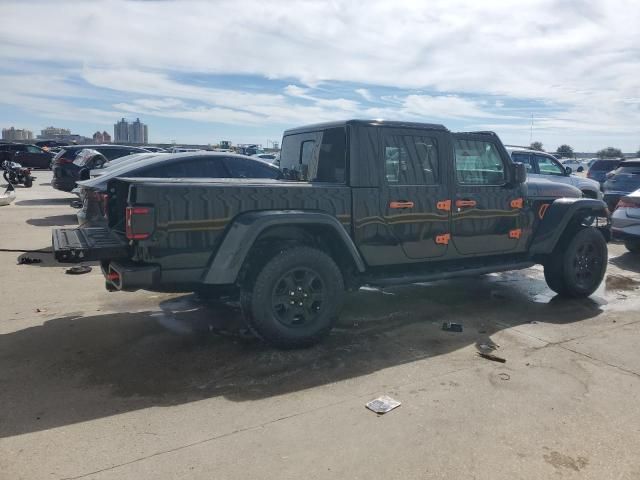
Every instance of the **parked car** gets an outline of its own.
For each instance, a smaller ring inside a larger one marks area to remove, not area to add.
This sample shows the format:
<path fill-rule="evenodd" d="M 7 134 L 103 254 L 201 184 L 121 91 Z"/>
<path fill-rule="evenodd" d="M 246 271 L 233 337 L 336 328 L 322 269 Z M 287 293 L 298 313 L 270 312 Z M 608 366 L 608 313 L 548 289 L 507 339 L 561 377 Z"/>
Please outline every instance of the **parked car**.
<path fill-rule="evenodd" d="M 276 154 L 266 153 L 258 153 L 250 156 L 253 157 L 261 159 L 266 161 L 272 164 L 276 161 L 277 157 Z"/>
<path fill-rule="evenodd" d="M 599 159 L 594 162 L 589 168 L 587 174 L 587 178 L 591 179 L 598 182 L 602 185 L 606 180 L 606 174 L 616 169 L 623 160 L 623 159 L 618 158 L 616 159 Z"/>
<path fill-rule="evenodd" d="M 612 216 L 612 234 L 614 238 L 624 241 L 625 246 L 631 253 L 640 253 L 640 189 L 620 198 L 617 207 Z"/>
<path fill-rule="evenodd" d="M 84 149 L 91 149 L 101 153 L 107 160 L 111 160 L 134 153 L 150 153 L 141 148 L 121 145 L 74 145 L 65 147 L 53 157 L 52 164 L 53 176 L 51 184 L 53 188 L 64 191 L 69 192 L 74 189 L 79 178 L 80 167 L 74 163 L 77 154 Z"/>
<path fill-rule="evenodd" d="M 174 154 L 157 154 L 101 170 L 101 175 L 89 180 L 78 182 L 78 192 L 82 205 L 77 215 L 79 224 L 96 226 L 105 224 L 104 211 L 104 196 L 107 191 L 107 184 L 111 179 L 121 177 L 186 178 L 244 178 L 273 179 L 281 177 L 280 169 L 260 160 L 235 154 L 210 152 L 191 152 Z"/>
<path fill-rule="evenodd" d="M 583 177 L 572 175 L 572 167 L 564 166 L 552 155 L 542 152 L 520 147 L 510 146 L 506 146 L 506 149 L 510 154 L 513 161 L 523 163 L 527 168 L 527 173 L 530 178 L 545 178 L 552 181 L 568 184 L 580 189 L 585 197 L 599 199 L 603 198 L 599 183 Z"/>
<path fill-rule="evenodd" d="M 108 183 L 104 204 L 109 213 L 107 228 L 54 228 L 53 253 L 60 262 L 100 260 L 108 290 L 132 290 L 187 291 L 206 288 L 212 296 L 236 292 L 246 321 L 254 332 L 275 346 L 287 348 L 309 346 L 328 334 L 339 312 L 345 290 L 357 289 L 362 285 L 388 286 L 519 269 L 542 263 L 548 287 L 564 297 L 587 297 L 599 287 L 606 269 L 610 226 L 605 204 L 600 200 L 583 198 L 576 187 L 535 177 L 526 183 L 526 166 L 512 161 L 497 135 L 487 132 L 453 133 L 440 125 L 399 122 L 354 120 L 301 127 L 284 132 L 280 167 L 290 180 L 113 178 Z"/>
<path fill-rule="evenodd" d="M 146 146 L 144 147 L 143 147 L 146 151 L 158 153 L 163 153 L 168 152 L 164 149 L 159 147 L 151 146 Z"/>
<path fill-rule="evenodd" d="M 166 152 L 159 153 L 151 152 L 147 153 L 136 153 L 117 158 L 113 160 L 109 161 L 104 164 L 102 168 L 95 170 L 91 171 L 91 176 L 98 176 L 103 174 L 110 169 L 117 168 L 122 165 L 126 163 L 133 162 L 163 155 L 170 155 Z"/>
<path fill-rule="evenodd" d="M 575 172 L 579 172 L 577 173 L 583 172 L 585 168 L 583 163 L 580 161 L 576 159 L 559 159 L 560 163 L 565 167 L 569 167 Z"/>
<path fill-rule="evenodd" d="M 169 153 L 176 153 L 195 152 L 204 151 L 204 150 L 196 148 L 182 147 L 171 147 L 173 148 L 169 149 Z"/>
<path fill-rule="evenodd" d="M 620 163 L 616 169 L 607 174 L 607 178 L 603 185 L 604 195 L 604 199 L 608 206 L 610 211 L 614 211 L 620 198 L 640 188 L 640 159 L 630 159 Z"/>
<path fill-rule="evenodd" d="M 0 143 L 0 163 L 6 160 L 12 162 L 19 163 L 23 168 L 42 169 L 48 169 L 53 157 L 53 154 L 35 145 L 12 143 Z"/>

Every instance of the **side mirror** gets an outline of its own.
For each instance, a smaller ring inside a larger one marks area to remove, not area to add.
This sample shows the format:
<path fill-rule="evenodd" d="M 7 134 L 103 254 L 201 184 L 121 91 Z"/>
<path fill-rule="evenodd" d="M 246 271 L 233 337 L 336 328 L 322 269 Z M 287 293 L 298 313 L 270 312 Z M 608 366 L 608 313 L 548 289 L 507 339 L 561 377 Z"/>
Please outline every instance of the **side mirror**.
<path fill-rule="evenodd" d="M 514 164 L 514 183 L 517 184 L 522 184 L 526 182 L 527 174 L 527 170 L 525 164 L 519 162 Z"/>
<path fill-rule="evenodd" d="M 569 176 L 572 172 L 572 168 L 567 166 L 566 168 L 565 166 L 565 175 Z"/>

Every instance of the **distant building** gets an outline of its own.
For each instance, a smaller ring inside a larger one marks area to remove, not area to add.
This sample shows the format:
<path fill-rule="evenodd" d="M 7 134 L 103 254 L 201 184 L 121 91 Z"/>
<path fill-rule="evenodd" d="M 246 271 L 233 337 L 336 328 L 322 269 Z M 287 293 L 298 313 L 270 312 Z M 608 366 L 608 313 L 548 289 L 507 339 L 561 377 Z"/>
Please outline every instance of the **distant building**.
<path fill-rule="evenodd" d="M 2 133 L 2 139 L 9 141 L 16 141 L 33 140 L 33 132 L 29 130 L 25 129 L 16 129 L 13 127 L 8 128 L 3 128 Z"/>
<path fill-rule="evenodd" d="M 96 143 L 100 144 L 111 143 L 111 136 L 105 131 L 102 132 L 98 131 L 94 133 L 93 137 L 93 141 Z"/>
<path fill-rule="evenodd" d="M 50 126 L 43 129 L 38 137 L 40 139 L 54 139 L 61 136 L 71 136 L 71 129 L 59 128 Z"/>
<path fill-rule="evenodd" d="M 148 144 L 148 126 L 144 124 L 137 118 L 135 122 L 130 123 L 123 118 L 114 125 L 114 141 L 117 143 L 125 143 Z"/>
<path fill-rule="evenodd" d="M 219 142 L 219 148 L 226 149 L 230 149 L 232 145 L 230 140 L 223 140 Z"/>

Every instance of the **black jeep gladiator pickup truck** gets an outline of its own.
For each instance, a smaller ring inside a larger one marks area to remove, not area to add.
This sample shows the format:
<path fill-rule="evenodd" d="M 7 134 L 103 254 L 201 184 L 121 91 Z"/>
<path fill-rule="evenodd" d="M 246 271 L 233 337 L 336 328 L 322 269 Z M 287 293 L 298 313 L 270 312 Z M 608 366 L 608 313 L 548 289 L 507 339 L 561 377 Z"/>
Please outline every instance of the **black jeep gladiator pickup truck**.
<path fill-rule="evenodd" d="M 117 178 L 108 185 L 108 228 L 53 229 L 53 245 L 56 258 L 62 262 L 100 260 L 108 290 L 209 291 L 213 296 L 236 291 L 248 326 L 263 339 L 280 348 L 311 345 L 329 332 L 339 311 L 345 290 L 353 290 L 364 284 L 385 286 L 519 269 L 542 263 L 548 286 L 560 295 L 583 297 L 592 294 L 603 280 L 607 262 L 607 243 L 610 237 L 609 213 L 601 200 L 581 198 L 579 189 L 546 180 L 527 180 L 523 164 L 513 163 L 497 135 L 491 132 L 453 133 L 441 125 L 398 122 L 353 120 L 295 128 L 284 133 L 280 164 L 282 180 Z"/>

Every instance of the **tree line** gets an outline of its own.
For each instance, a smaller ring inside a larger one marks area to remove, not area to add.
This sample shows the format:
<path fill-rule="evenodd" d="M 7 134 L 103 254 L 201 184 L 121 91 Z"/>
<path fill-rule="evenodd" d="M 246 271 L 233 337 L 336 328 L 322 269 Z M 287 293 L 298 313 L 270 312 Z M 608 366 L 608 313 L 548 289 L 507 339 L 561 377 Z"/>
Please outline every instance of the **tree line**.
<path fill-rule="evenodd" d="M 622 150 L 614 147 L 606 147 L 596 152 L 596 156 L 599 158 L 619 158 L 624 157 Z M 575 157 L 573 148 L 570 145 L 564 144 L 558 147 L 555 153 L 565 158 L 571 158 Z M 530 149 L 538 151 L 545 151 L 541 142 L 537 141 L 530 144 Z M 640 148 L 635 156 L 640 158 Z"/>

